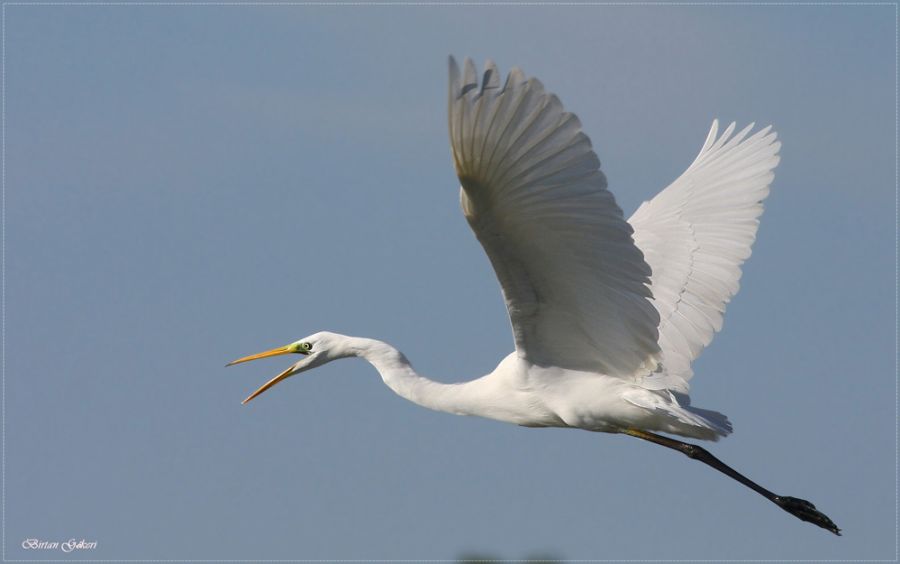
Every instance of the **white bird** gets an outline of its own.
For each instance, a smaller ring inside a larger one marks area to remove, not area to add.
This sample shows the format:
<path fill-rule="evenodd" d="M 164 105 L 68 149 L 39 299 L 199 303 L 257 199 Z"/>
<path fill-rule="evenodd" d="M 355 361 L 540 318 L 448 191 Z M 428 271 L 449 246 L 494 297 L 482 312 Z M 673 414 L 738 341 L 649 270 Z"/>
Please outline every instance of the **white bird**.
<path fill-rule="evenodd" d="M 488 255 L 503 289 L 516 347 L 491 373 L 466 383 L 437 383 L 417 373 L 404 355 L 393 346 L 377 340 L 319 332 L 285 346 L 236 360 L 232 364 L 293 352 L 303 357 L 248 397 L 246 403 L 284 379 L 340 358 L 359 357 L 373 364 L 387 386 L 402 397 L 427 408 L 462 415 L 474 415 L 530 427 L 564 427 L 629 435 L 674 449 L 707 464 L 751 488 L 797 517 L 840 535 L 840 529 L 808 501 L 772 493 L 728 467 L 703 448 L 654 433 L 660 432 L 713 441 L 732 432 L 725 414 L 691 406 L 687 395 L 692 363 L 721 327 L 725 306 L 738 289 L 742 263 L 749 257 L 781 145 L 769 126 L 751 135 L 752 124 L 736 133 L 733 123 L 720 134 L 715 120 L 697 157 L 682 175 L 650 201 L 644 202 L 627 222 L 609 190 L 598 159 L 575 114 L 566 112 L 557 97 L 515 67 L 502 83 L 496 66 L 488 60 L 480 84 L 474 64 L 466 58 L 462 74 L 451 56 L 449 90 L 449 130 L 454 165 L 461 184 L 460 199 L 463 213 Z"/>

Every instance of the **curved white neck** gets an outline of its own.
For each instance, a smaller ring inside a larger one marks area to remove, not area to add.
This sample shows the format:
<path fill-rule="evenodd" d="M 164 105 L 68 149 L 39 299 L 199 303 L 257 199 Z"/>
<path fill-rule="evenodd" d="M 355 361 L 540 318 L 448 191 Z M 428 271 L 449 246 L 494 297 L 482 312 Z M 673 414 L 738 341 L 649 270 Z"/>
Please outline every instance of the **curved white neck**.
<path fill-rule="evenodd" d="M 473 415 L 480 415 L 480 405 L 483 401 L 483 394 L 477 393 L 479 381 L 451 384 L 436 382 L 418 374 L 403 353 L 387 343 L 373 339 L 353 337 L 346 337 L 347 356 L 356 356 L 365 360 L 374 366 L 387 386 L 400 396 L 412 402 L 427 408 L 456 414 Z"/>

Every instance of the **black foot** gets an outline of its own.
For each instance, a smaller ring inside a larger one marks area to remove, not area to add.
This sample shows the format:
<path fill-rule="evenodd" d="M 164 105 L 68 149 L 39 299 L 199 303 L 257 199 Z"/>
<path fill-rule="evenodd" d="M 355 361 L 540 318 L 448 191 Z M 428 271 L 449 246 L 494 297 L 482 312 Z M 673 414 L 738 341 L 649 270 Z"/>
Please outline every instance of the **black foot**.
<path fill-rule="evenodd" d="M 802 520 L 812 523 L 833 533 L 840 536 L 840 530 L 831 519 L 824 514 L 817 510 L 813 504 L 805 500 L 787 496 L 777 496 L 772 500 L 780 507 L 789 513 Z"/>

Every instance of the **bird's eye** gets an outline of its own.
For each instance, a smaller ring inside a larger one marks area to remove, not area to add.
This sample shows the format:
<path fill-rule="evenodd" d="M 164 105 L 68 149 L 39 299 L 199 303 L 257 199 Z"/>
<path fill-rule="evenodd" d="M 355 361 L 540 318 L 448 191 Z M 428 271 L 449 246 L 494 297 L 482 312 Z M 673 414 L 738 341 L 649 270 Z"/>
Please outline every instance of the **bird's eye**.
<path fill-rule="evenodd" d="M 303 351 L 310 351 L 312 347 L 310 343 L 306 342 L 304 342 L 300 344 L 300 349 Z"/>

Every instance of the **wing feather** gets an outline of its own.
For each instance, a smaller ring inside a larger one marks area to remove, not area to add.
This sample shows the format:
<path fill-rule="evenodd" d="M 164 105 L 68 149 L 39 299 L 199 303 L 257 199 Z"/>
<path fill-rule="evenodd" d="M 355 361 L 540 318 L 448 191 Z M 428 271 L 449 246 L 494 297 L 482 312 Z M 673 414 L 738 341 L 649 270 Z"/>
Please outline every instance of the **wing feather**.
<path fill-rule="evenodd" d="M 597 157 L 576 116 L 565 111 L 557 96 L 546 92 L 538 79 L 525 77 L 519 69 L 512 69 L 501 89 L 496 65 L 487 62 L 480 87 L 474 65 L 466 58 L 462 72 L 451 57 L 450 64 L 449 127 L 454 164 L 461 183 L 461 204 L 464 214 L 489 257 L 500 282 L 506 300 L 518 354 L 534 363 L 628 377 L 656 366 L 659 357 L 658 334 L 659 313 L 650 302 L 650 269 L 632 238 L 632 230 L 609 191 Z"/>
<path fill-rule="evenodd" d="M 759 221 L 779 157 L 780 144 L 769 126 L 747 137 L 753 123 L 734 135 L 735 123 L 718 136 L 718 122 L 714 121 L 698 157 L 683 174 L 649 202 L 644 202 L 629 220 L 634 229 L 634 239 L 653 271 L 651 286 L 655 296 L 654 304 L 660 315 L 659 344 L 662 351 L 662 370 L 641 379 L 642 384 L 651 388 L 666 388 L 686 393 L 692 373 L 690 365 L 721 328 L 726 305 L 738 290 L 742 263 L 750 256 Z"/>
<path fill-rule="evenodd" d="M 461 72 L 451 56 L 448 121 L 454 165 L 460 180 L 462 210 L 494 267 L 506 301 L 518 354 L 534 363 L 634 378 L 647 388 L 687 392 L 692 362 L 721 328 L 725 305 L 738 290 L 742 264 L 750 255 L 765 197 L 774 176 L 780 144 L 769 126 L 751 134 L 753 123 L 737 132 L 733 122 L 720 134 L 715 120 L 696 159 L 676 181 L 638 209 L 627 223 L 609 190 L 598 159 L 576 115 L 566 112 L 556 96 L 546 92 L 538 79 L 526 77 L 518 68 L 512 69 L 501 86 L 500 74 L 493 62 L 487 61 L 480 83 L 474 64 L 466 58 Z"/>

